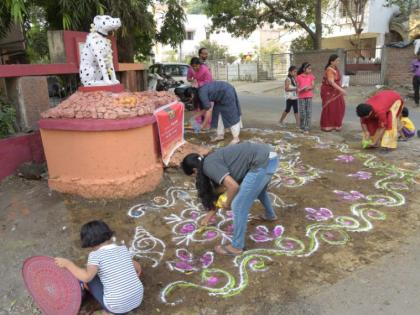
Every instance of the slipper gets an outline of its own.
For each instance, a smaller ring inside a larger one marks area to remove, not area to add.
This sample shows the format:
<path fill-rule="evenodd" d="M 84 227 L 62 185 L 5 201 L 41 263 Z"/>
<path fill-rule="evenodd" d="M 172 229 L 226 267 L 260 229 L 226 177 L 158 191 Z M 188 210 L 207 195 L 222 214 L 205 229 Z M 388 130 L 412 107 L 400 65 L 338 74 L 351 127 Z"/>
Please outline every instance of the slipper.
<path fill-rule="evenodd" d="M 258 216 L 253 218 L 254 220 L 268 222 L 274 222 L 278 220 L 278 217 L 277 217 L 270 219 L 265 217 L 265 215 L 258 215 Z"/>
<path fill-rule="evenodd" d="M 234 139 L 228 144 L 231 145 L 238 144 L 240 141 L 240 139 Z"/>
<path fill-rule="evenodd" d="M 239 253 L 235 253 L 228 249 L 226 245 L 219 245 L 215 247 L 216 254 L 217 253 L 221 255 L 230 256 L 237 256 L 242 254 L 244 252 L 242 251 Z"/>
<path fill-rule="evenodd" d="M 212 138 L 211 137 L 210 142 L 217 142 L 225 140 L 223 139 L 225 138 L 221 136 L 217 136 Z"/>

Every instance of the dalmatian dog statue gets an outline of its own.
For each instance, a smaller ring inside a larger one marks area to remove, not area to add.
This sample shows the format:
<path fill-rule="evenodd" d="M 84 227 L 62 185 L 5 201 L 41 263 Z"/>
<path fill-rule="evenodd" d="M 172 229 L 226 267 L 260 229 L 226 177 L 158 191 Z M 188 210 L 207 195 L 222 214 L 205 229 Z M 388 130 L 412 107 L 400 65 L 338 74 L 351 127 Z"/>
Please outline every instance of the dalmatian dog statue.
<path fill-rule="evenodd" d="M 82 84 L 85 86 L 97 86 L 118 84 L 113 64 L 113 57 L 112 53 L 111 42 L 107 37 L 109 32 L 117 29 L 121 26 L 121 22 L 119 18 L 114 18 L 104 15 L 99 15 L 94 18 L 91 31 L 87 38 L 81 54 L 81 60 L 79 72 Z"/>

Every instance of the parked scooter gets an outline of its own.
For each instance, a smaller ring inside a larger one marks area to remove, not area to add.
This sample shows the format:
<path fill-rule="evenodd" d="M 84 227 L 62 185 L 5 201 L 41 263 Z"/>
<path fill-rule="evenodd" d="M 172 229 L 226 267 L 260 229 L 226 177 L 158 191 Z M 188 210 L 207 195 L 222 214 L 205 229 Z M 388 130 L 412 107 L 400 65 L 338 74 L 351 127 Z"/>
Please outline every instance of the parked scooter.
<path fill-rule="evenodd" d="M 169 91 L 175 93 L 180 99 L 184 103 L 186 110 L 192 111 L 194 107 L 190 99 L 185 97 L 184 92 L 191 85 L 185 84 L 182 80 L 178 81 L 174 80 L 171 76 L 167 75 L 160 76 L 162 75 L 156 74 L 149 74 L 149 79 L 148 90 L 163 91 Z"/>

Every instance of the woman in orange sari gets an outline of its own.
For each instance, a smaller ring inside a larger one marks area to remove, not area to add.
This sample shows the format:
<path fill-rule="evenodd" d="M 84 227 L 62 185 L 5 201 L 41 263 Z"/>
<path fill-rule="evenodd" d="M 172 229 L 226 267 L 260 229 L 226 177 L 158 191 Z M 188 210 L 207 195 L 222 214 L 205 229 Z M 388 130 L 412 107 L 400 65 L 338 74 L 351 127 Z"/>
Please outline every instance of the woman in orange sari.
<path fill-rule="evenodd" d="M 333 130 L 340 131 L 342 127 L 342 123 L 345 112 L 345 105 L 344 96 L 346 95 L 346 91 L 341 86 L 341 75 L 338 66 L 340 60 L 338 55 L 334 54 L 329 57 L 327 66 L 325 67 L 325 71 L 321 87 L 322 110 L 321 114 L 320 125 L 322 131 L 331 131 Z"/>

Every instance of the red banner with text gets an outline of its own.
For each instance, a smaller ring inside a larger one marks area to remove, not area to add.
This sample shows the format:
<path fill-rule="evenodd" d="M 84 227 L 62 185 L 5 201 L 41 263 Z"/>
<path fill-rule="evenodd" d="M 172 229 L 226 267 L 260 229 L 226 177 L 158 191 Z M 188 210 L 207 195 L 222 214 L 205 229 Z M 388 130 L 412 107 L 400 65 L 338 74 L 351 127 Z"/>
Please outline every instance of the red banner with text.
<path fill-rule="evenodd" d="M 175 102 L 170 104 L 166 105 L 155 110 L 154 115 L 156 119 L 158 125 L 160 145 L 163 163 L 164 163 L 166 167 L 169 163 L 171 157 L 176 150 L 178 148 L 185 143 L 184 136 L 184 104 L 180 102 Z"/>

